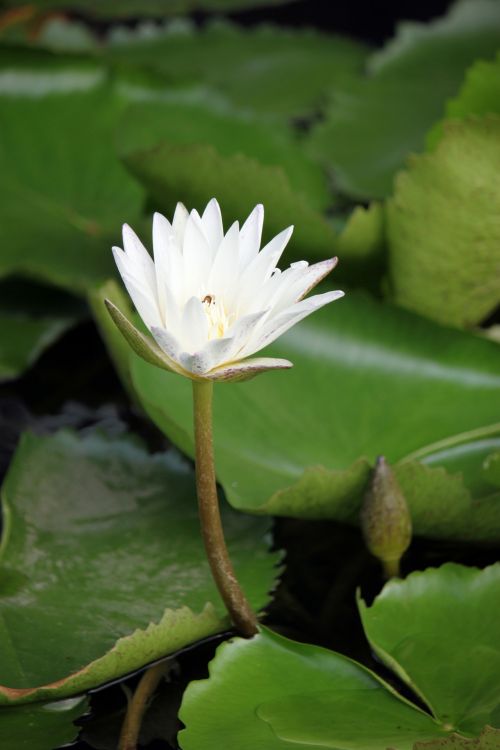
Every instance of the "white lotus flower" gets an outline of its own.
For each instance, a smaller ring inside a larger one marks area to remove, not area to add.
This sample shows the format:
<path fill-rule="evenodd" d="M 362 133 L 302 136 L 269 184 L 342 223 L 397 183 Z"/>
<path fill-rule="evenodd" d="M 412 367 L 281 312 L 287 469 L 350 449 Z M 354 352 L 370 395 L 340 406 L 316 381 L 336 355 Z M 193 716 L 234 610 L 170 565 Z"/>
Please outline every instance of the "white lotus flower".
<path fill-rule="evenodd" d="M 244 379 L 265 370 L 293 366 L 288 360 L 251 357 L 312 312 L 342 296 L 342 291 L 331 291 L 305 299 L 305 295 L 335 267 L 336 257 L 310 266 L 306 261 L 296 262 L 282 272 L 276 266 L 292 233 L 292 227 L 285 229 L 260 250 L 264 209 L 257 205 L 241 228 L 236 221 L 224 235 L 220 209 L 216 200 L 212 198 L 201 216 L 195 209 L 189 213 L 180 202 L 177 206 L 172 223 L 159 213 L 155 214 L 153 224 L 154 261 L 134 232 L 126 224 L 123 229 L 124 249 L 113 247 L 114 258 L 121 276 L 138 312 L 157 344 L 143 335 L 107 300 L 107 306 L 115 322 L 137 353 L 154 364 L 196 380 L 227 380 Z"/>

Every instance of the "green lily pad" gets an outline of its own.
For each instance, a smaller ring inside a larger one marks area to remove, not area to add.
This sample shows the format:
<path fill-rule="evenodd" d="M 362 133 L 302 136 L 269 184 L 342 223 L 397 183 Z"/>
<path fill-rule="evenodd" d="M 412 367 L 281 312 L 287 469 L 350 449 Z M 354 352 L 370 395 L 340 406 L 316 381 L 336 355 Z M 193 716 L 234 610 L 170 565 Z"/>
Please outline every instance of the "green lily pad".
<path fill-rule="evenodd" d="M 390 581 L 370 608 L 359 602 L 364 627 L 372 645 L 383 661 L 414 689 L 433 712 L 424 712 L 363 666 L 336 653 L 314 646 L 296 643 L 264 629 L 252 640 L 237 639 L 220 646 L 209 670 L 210 678 L 191 683 L 185 692 L 180 717 L 186 727 L 178 736 L 182 750 L 215 750 L 223 739 L 224 746 L 247 750 L 260 746 L 269 750 L 283 750 L 297 746 L 310 750 L 322 747 L 341 750 L 412 750 L 416 741 L 442 741 L 445 748 L 447 737 L 474 737 L 484 728 L 485 718 L 498 726 L 498 673 L 500 655 L 498 637 L 500 564 L 482 571 L 449 564 L 439 569 L 412 574 L 404 581 Z"/>
<path fill-rule="evenodd" d="M 500 280 L 497 270 L 500 259 L 500 174 L 497 166 L 500 161 L 500 117 L 492 115 L 484 118 L 473 118 L 447 122 L 445 134 L 434 153 L 413 158 L 407 171 L 397 177 L 395 193 L 387 207 L 387 227 L 390 257 L 390 273 L 395 300 L 400 304 L 445 324 L 461 327 L 472 326 L 487 317 L 496 307 L 500 298 Z"/>
<path fill-rule="evenodd" d="M 88 704 L 85 698 L 74 698 L 58 702 L 7 707 L 0 707 L 0 733 L 2 740 L 2 750 L 51 750 L 76 740 L 79 730 L 73 722 L 87 711 Z"/>
<path fill-rule="evenodd" d="M 17 273 L 82 292 L 93 282 L 107 278 L 113 269 L 108 247 L 115 241 L 124 218 L 132 222 L 140 215 L 143 193 L 126 172 L 113 151 L 113 132 L 119 117 L 128 102 L 124 94 L 110 82 L 105 69 L 100 64 L 75 58 L 61 59 L 39 52 L 18 53 L 4 49 L 0 55 L 0 125 L 2 132 L 0 157 L 0 276 Z M 36 139 L 32 128 L 36 121 Z"/>
<path fill-rule="evenodd" d="M 269 374 L 245 384 L 215 388 L 215 439 L 218 476 L 232 505 L 250 511 L 292 516 L 356 521 L 371 466 L 378 455 L 384 455 L 393 464 L 408 496 L 416 534 L 498 540 L 500 533 L 500 505 L 493 486 L 481 494 L 483 504 L 475 504 L 460 474 L 448 475 L 444 469 L 433 464 L 425 468 L 410 459 L 412 453 L 428 449 L 425 460 L 431 462 L 436 442 L 473 429 L 482 430 L 500 411 L 500 350 L 495 343 L 463 332 L 446 329 L 398 309 L 380 304 L 361 294 L 350 293 L 339 304 L 322 310 L 293 330 L 271 348 L 273 356 L 288 357 L 295 365 L 290 372 Z M 190 387 L 182 378 L 165 373 L 132 357 L 131 368 L 135 392 L 153 421 L 185 452 L 192 455 Z M 483 457 L 472 440 L 469 449 L 481 464 Z M 416 484 L 414 465 L 421 479 Z M 437 491 L 428 495 L 434 481 Z M 457 464 L 450 465 L 450 471 L 457 472 Z"/>
<path fill-rule="evenodd" d="M 479 58 L 489 58 L 497 53 L 500 30 L 500 7 L 495 0 L 464 0 L 454 5 L 447 16 L 426 24 L 405 22 L 400 25 L 396 36 L 385 49 L 371 57 L 368 62 L 369 74 L 365 80 L 353 81 L 347 86 L 336 88 L 327 117 L 312 134 L 311 148 L 335 173 L 336 183 L 341 190 L 352 196 L 364 198 L 383 198 L 391 193 L 394 174 L 403 166 L 408 154 L 424 149 L 426 133 L 436 120 L 442 117 L 446 100 L 457 93 L 467 68 Z"/>
<path fill-rule="evenodd" d="M 486 724 L 500 728 L 500 695 L 498 689 L 498 675 L 500 671 L 500 650 L 498 640 L 498 624 L 500 616 L 500 563 L 482 570 L 446 563 L 441 568 L 412 573 L 404 581 L 392 579 L 369 608 L 360 600 L 359 607 L 365 633 L 378 656 L 387 665 L 421 698 L 440 722 L 452 730 L 476 737 Z"/>
<path fill-rule="evenodd" d="M 119 148 L 123 155 L 134 151 L 151 149 L 160 144 L 189 146 L 212 145 L 222 157 L 230 157 L 241 154 L 257 161 L 264 166 L 281 167 L 294 190 L 302 195 L 311 206 L 320 210 L 326 208 L 332 200 L 322 168 L 305 154 L 304 149 L 288 128 L 277 124 L 275 120 L 235 111 L 217 97 L 214 92 L 201 90 L 195 97 L 187 93 L 170 93 L 170 99 L 139 103 L 129 107 L 121 122 L 117 133 Z M 175 209 L 175 196 L 171 204 Z"/>
<path fill-rule="evenodd" d="M 443 136 L 443 127 L 448 119 L 463 119 L 471 115 L 485 115 L 491 113 L 500 114 L 500 54 L 495 61 L 488 62 L 481 60 L 475 63 L 467 72 L 464 83 L 457 97 L 447 103 L 445 120 L 436 124 L 427 135 L 427 149 L 433 149 Z"/>
<path fill-rule="evenodd" d="M 179 716 L 186 727 L 178 736 L 182 750 L 214 750 L 222 744 L 242 750 L 282 750 L 293 747 L 316 750 L 319 746 L 336 750 L 386 750 L 390 746 L 402 750 L 411 750 L 416 739 L 431 739 L 443 736 L 444 732 L 431 717 L 402 699 L 372 673 L 361 665 L 341 655 L 316 646 L 293 642 L 262 627 L 261 632 L 251 640 L 236 639 L 220 646 L 210 666 L 210 679 L 190 683 L 185 693 Z"/>
<path fill-rule="evenodd" d="M 240 153 L 225 157 L 211 144 L 184 144 L 174 145 L 163 143 L 152 149 L 131 153 L 124 157 L 124 162 L 131 172 L 146 188 L 161 211 L 171 216 L 178 199 L 190 207 L 203 208 L 215 195 L 224 209 L 224 221 L 227 227 L 234 221 L 246 218 L 257 203 L 263 203 L 266 209 L 265 233 L 267 237 L 275 235 L 291 224 L 295 224 L 293 247 L 295 253 L 324 258 L 334 255 L 335 231 L 320 212 L 313 208 L 306 196 L 293 188 L 283 167 L 265 165 L 255 159 Z M 243 190 L 234 186 L 244 186 Z"/>
<path fill-rule="evenodd" d="M 64 431 L 51 438 L 24 435 L 3 488 L 4 533 L 0 561 L 0 639 L 3 644 L 0 668 L 0 704 L 52 699 L 75 694 L 121 676 L 197 640 L 225 629 L 230 624 L 211 578 L 200 538 L 192 470 L 172 453 L 151 456 L 128 440 L 110 440 L 95 435 L 82 440 Z M 224 521 L 231 554 L 242 584 L 255 608 L 264 606 L 273 583 L 277 555 L 269 555 L 263 538 L 267 523 L 226 510 Z"/>
<path fill-rule="evenodd" d="M 186 22 L 155 29 L 149 25 L 142 31 L 119 29 L 112 35 L 105 53 L 113 60 L 142 65 L 163 75 L 173 84 L 195 83 L 208 86 L 239 108 L 284 117 L 306 115 L 323 106 L 326 94 L 338 85 L 350 83 L 362 68 L 367 54 L 366 46 L 348 39 L 307 30 L 293 31 L 270 26 L 244 30 L 234 25 L 218 21 L 200 30 Z"/>

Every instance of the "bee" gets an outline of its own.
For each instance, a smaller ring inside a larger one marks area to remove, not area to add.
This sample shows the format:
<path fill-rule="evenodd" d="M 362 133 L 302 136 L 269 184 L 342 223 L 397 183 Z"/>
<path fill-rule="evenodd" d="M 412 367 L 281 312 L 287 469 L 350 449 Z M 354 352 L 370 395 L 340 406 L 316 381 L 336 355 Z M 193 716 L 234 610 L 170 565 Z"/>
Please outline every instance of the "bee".
<path fill-rule="evenodd" d="M 215 302 L 215 297 L 212 295 L 208 294 L 202 299 L 202 303 L 206 303 L 209 305 L 210 305 Z"/>

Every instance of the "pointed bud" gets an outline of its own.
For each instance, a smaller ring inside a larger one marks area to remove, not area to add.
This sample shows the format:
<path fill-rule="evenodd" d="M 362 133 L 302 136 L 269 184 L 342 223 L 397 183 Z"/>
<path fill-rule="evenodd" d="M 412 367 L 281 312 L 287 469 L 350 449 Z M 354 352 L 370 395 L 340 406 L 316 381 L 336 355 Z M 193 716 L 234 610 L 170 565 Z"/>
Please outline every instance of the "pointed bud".
<path fill-rule="evenodd" d="M 361 526 L 366 544 L 371 553 L 379 559 L 382 564 L 387 578 L 399 575 L 399 564 L 404 553 L 410 545 L 412 532 L 411 518 L 405 498 L 391 468 L 387 463 L 384 457 L 378 457 L 373 473 L 370 486 L 365 496 L 361 512 Z"/>

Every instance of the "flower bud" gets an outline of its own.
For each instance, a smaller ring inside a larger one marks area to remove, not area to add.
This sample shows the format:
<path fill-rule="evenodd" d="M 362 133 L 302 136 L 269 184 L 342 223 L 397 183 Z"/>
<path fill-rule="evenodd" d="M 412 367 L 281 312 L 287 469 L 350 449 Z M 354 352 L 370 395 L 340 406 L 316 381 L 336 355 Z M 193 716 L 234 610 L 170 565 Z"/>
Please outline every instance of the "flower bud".
<path fill-rule="evenodd" d="M 372 554 L 378 558 L 382 565 L 387 578 L 399 575 L 400 560 L 410 544 L 412 532 L 411 518 L 405 498 L 391 468 L 387 463 L 384 457 L 378 457 L 372 476 L 370 486 L 365 496 L 361 511 L 361 526 L 366 545 Z"/>

